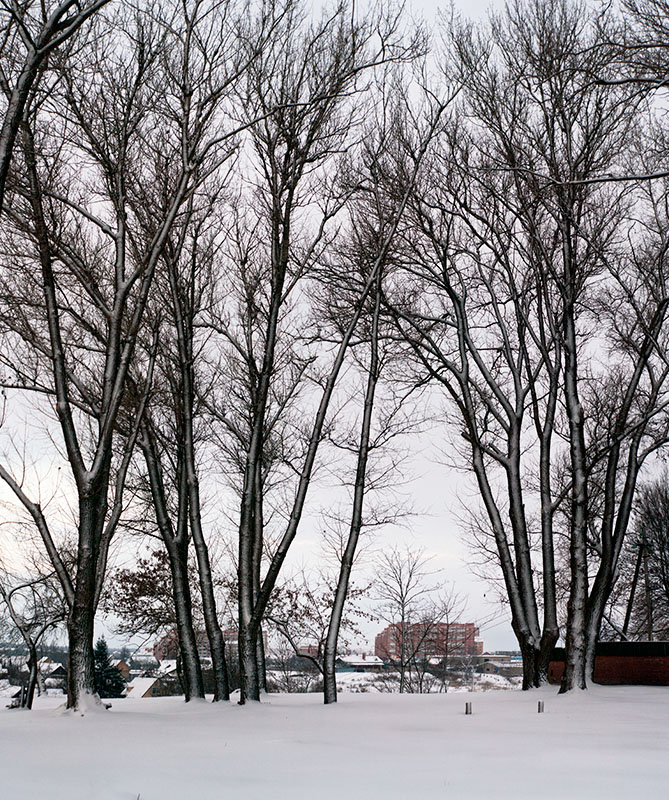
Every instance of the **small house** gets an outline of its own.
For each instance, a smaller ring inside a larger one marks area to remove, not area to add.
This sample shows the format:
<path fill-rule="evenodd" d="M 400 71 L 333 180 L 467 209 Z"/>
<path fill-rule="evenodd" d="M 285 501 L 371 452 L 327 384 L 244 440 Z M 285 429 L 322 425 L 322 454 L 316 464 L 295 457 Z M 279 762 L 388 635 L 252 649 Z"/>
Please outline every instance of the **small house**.
<path fill-rule="evenodd" d="M 125 691 L 125 696 L 135 698 L 145 698 L 166 696 L 164 695 L 173 693 L 168 690 L 163 681 L 160 677 L 138 677 L 132 679 L 128 684 Z"/>
<path fill-rule="evenodd" d="M 121 676 L 125 682 L 129 682 L 131 678 L 129 664 L 122 659 L 114 663 L 114 665 L 121 675 Z"/>
<path fill-rule="evenodd" d="M 350 654 L 337 658 L 335 664 L 337 672 L 376 672 L 381 671 L 384 667 L 384 663 L 382 659 L 375 655 L 366 655 L 368 654 L 356 655 Z"/>

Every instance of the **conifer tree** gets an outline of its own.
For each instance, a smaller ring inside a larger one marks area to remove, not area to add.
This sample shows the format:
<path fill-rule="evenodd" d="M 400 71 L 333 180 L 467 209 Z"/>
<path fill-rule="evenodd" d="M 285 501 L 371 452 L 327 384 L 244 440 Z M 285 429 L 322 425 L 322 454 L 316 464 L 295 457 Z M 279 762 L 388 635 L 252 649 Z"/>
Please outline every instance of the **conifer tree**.
<path fill-rule="evenodd" d="M 94 672 L 95 690 L 100 698 L 117 698 L 122 696 L 125 686 L 125 682 L 121 674 L 111 662 L 107 644 L 105 639 L 101 637 L 96 643 L 94 651 Z"/>

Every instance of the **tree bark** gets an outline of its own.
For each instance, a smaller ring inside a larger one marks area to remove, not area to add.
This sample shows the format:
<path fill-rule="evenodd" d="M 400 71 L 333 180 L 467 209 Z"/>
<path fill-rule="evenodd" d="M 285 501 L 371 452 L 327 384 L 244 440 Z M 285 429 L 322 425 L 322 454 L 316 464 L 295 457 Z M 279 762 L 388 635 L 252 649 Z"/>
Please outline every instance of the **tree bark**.
<path fill-rule="evenodd" d="M 201 531 L 198 528 L 198 536 L 193 532 L 194 547 L 196 552 L 206 631 L 209 642 L 215 681 L 214 701 L 229 701 L 229 686 L 225 653 L 225 646 L 223 634 L 217 616 L 212 574 L 207 546 Z"/>
<path fill-rule="evenodd" d="M 571 475 L 570 563 L 570 588 L 567 611 L 567 619 L 565 668 L 560 691 L 564 692 L 574 688 L 586 689 L 587 684 L 586 677 L 588 572 L 587 545 L 588 488 L 587 483 L 584 411 L 580 401 L 578 383 L 578 349 L 576 327 L 575 293 L 576 281 L 571 225 L 566 217 L 562 226 L 563 269 L 565 274 L 564 297 L 564 397 L 568 420 Z"/>
<path fill-rule="evenodd" d="M 240 626 L 238 642 L 239 652 L 240 687 L 240 704 L 244 704 L 247 700 L 254 701 L 260 701 L 260 676 L 258 670 L 257 647 L 257 636 L 251 625 L 251 615 L 240 613 Z"/>
<path fill-rule="evenodd" d="M 168 513 L 165 491 L 156 438 L 148 421 L 141 424 L 142 434 L 140 447 L 144 455 L 158 528 L 166 548 L 172 579 L 172 591 L 183 670 L 183 687 L 186 703 L 192 698 L 204 698 L 205 694 L 201 666 L 193 624 L 192 603 L 188 572 L 188 542 L 186 514 L 183 505 L 187 500 L 183 491 L 179 492 L 179 511 L 176 531 Z"/>
<path fill-rule="evenodd" d="M 188 574 L 188 548 L 187 543 L 165 540 L 166 548 L 168 554 L 172 581 L 172 593 L 174 602 L 182 670 L 183 674 L 183 688 L 186 703 L 192 698 L 205 698 L 204 684 L 195 631 L 193 626 L 192 603 Z"/>
<path fill-rule="evenodd" d="M 29 670 L 29 677 L 25 702 L 26 709 L 31 710 L 33 705 L 35 691 L 38 681 L 38 664 L 37 651 L 35 645 L 31 643 L 29 650 L 29 658 L 28 662 Z"/>
<path fill-rule="evenodd" d="M 68 617 L 68 663 L 67 688 L 68 692 L 67 707 L 75 711 L 86 711 L 90 704 L 99 704 L 99 700 L 95 694 L 93 644 L 95 611 L 94 604 L 94 575 L 89 552 L 79 553 L 79 566 L 85 570 L 78 573 L 73 604 Z M 79 550 L 90 550 L 85 546 Z"/>
<path fill-rule="evenodd" d="M 256 656 L 258 677 L 258 681 L 261 692 L 267 693 L 267 691 L 266 659 L 263 632 L 261 627 L 256 638 Z"/>

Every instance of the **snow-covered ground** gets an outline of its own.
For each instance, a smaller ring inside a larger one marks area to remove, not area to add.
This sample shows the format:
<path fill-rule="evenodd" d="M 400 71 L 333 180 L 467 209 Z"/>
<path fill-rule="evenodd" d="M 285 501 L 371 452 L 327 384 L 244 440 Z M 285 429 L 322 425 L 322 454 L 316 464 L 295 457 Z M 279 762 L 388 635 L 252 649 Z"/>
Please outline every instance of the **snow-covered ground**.
<path fill-rule="evenodd" d="M 508 678 L 495 674 L 475 674 L 470 676 L 451 681 L 446 685 L 429 675 L 425 676 L 425 692 L 440 693 L 447 692 L 458 692 L 504 690 L 519 688 L 522 684 L 522 678 Z M 343 672 L 337 674 L 337 684 L 339 692 L 398 692 L 399 675 L 395 673 L 384 672 L 380 673 L 372 673 Z"/>
<path fill-rule="evenodd" d="M 10 800 L 173 800 L 397 800 L 424 797 L 454 800 L 516 798 L 544 800 L 665 798 L 669 793 L 669 689 L 644 687 L 597 687 L 587 692 L 559 698 L 553 688 L 527 693 L 520 691 L 410 695 L 342 693 L 336 706 L 323 706 L 319 695 L 271 695 L 261 705 L 185 704 L 179 698 L 125 699 L 113 701 L 113 710 L 79 717 L 58 710 L 55 698 L 38 699 L 33 712 L 0 709 L 0 797 Z M 463 715 L 465 699 L 473 703 L 473 716 Z M 545 700 L 545 714 L 537 714 L 537 699 Z"/>

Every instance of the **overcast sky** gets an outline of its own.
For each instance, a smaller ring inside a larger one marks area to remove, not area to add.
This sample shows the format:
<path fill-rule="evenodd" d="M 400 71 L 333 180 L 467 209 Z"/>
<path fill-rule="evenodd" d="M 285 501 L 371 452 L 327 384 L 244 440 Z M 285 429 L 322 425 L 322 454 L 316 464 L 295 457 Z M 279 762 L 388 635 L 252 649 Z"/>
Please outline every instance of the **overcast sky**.
<path fill-rule="evenodd" d="M 456 9 L 466 16 L 475 17 L 483 17 L 489 8 L 503 8 L 504 4 L 503 0 L 454 0 L 454 5 Z M 410 0 L 409 6 L 413 9 L 415 15 L 424 17 L 431 20 L 436 18 L 439 9 L 448 10 L 450 4 L 447 2 L 438 2 L 435 0 L 426 0 L 424 3 L 419 0 Z"/>

